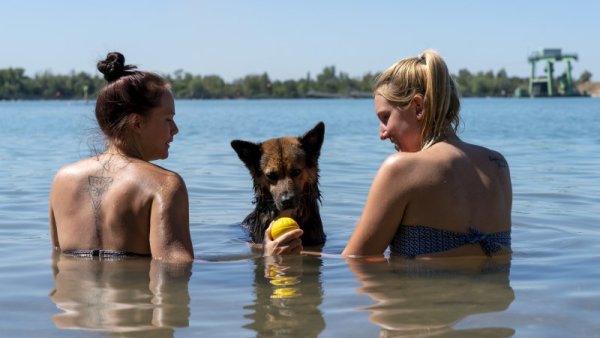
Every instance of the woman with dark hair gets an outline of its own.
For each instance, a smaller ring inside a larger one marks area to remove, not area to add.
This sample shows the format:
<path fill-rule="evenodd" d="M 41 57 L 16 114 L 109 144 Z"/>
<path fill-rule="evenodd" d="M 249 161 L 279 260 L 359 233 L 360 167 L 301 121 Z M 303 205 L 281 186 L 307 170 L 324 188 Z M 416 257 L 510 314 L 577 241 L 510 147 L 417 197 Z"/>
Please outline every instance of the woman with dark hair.
<path fill-rule="evenodd" d="M 80 256 L 150 256 L 156 259 L 179 262 L 192 261 L 194 256 L 189 228 L 189 207 L 187 190 L 184 182 L 178 174 L 151 163 L 152 160 L 165 159 L 169 156 L 169 146 L 178 130 L 174 120 L 175 111 L 173 96 L 168 82 L 156 74 L 136 70 L 136 66 L 126 65 L 123 54 L 114 52 L 108 54 L 106 59 L 97 63 L 98 70 L 103 73 L 108 83 L 99 93 L 95 110 L 97 122 L 106 139 L 106 151 L 61 168 L 54 179 L 50 195 L 50 231 L 53 247 L 65 254 Z"/>

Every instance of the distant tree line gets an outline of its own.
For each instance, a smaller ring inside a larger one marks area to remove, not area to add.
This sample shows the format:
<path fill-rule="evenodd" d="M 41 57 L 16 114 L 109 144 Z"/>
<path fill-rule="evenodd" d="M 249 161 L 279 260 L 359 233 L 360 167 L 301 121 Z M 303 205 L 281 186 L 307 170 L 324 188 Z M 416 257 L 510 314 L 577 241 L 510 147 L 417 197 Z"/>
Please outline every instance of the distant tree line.
<path fill-rule="evenodd" d="M 189 99 L 275 98 L 338 97 L 370 97 L 377 74 L 368 73 L 360 77 L 350 77 L 346 72 L 337 72 L 335 66 L 327 66 L 314 79 L 309 74 L 304 78 L 296 80 L 272 81 L 267 74 L 252 74 L 228 83 L 217 75 L 196 75 L 180 70 L 165 76 L 171 83 L 175 97 Z M 0 100 L 93 99 L 106 82 L 98 75 L 93 76 L 83 72 L 72 72 L 68 75 L 56 75 L 49 72 L 43 72 L 31 77 L 25 76 L 25 70 L 21 68 L 0 69 Z M 503 68 L 495 74 L 491 71 L 474 73 L 462 68 L 457 75 L 453 75 L 459 86 L 463 97 L 481 97 L 492 96 L 496 97 L 513 96 L 516 91 L 524 92 L 528 89 L 529 78 L 509 77 Z M 577 82 L 590 81 L 592 74 L 586 70 Z"/>
<path fill-rule="evenodd" d="M 50 99 L 81 99 L 94 96 L 104 84 L 104 80 L 97 76 L 92 76 L 86 73 L 72 73 L 68 75 L 57 75 L 47 72 L 37 74 L 33 77 L 27 77 L 23 68 L 9 68 L 7 69 L 0 69 L 0 100 L 27 100 Z"/>
<path fill-rule="evenodd" d="M 528 90 L 529 78 L 509 77 L 503 68 L 495 74 L 491 71 L 481 72 L 474 74 L 465 69 L 461 69 L 454 77 L 459 86 L 462 97 L 512 97 L 517 89 Z"/>

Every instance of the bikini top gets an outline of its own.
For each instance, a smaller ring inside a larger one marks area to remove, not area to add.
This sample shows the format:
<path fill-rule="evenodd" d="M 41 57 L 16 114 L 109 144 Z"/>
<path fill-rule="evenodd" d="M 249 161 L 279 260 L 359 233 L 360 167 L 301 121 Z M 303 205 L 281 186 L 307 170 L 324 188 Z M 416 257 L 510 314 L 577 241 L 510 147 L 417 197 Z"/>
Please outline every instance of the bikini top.
<path fill-rule="evenodd" d="M 488 233 L 483 233 L 474 228 L 470 227 L 468 233 L 462 233 L 438 229 L 426 226 L 414 225 L 401 225 L 397 231 L 390 245 L 391 253 L 413 258 L 416 256 L 446 251 L 468 244 L 479 244 L 486 255 L 490 256 L 494 253 L 499 251 L 504 247 L 511 248 L 511 231 Z"/>

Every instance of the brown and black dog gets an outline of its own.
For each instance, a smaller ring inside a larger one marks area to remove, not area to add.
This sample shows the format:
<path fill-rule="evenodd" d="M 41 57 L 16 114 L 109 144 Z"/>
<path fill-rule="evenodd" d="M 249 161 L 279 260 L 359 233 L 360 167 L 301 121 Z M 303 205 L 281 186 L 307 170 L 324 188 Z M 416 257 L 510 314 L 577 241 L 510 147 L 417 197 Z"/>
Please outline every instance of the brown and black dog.
<path fill-rule="evenodd" d="M 248 169 L 253 179 L 255 209 L 243 220 L 242 225 L 246 227 L 253 242 L 262 244 L 266 227 L 275 219 L 282 216 L 293 217 L 304 231 L 301 239 L 304 246 L 317 246 L 325 243 L 325 236 L 319 210 L 320 198 L 318 161 L 324 137 L 325 124 L 320 121 L 314 128 L 299 137 L 282 137 L 270 139 L 260 143 L 256 143 L 239 140 L 232 140 L 231 146 Z"/>

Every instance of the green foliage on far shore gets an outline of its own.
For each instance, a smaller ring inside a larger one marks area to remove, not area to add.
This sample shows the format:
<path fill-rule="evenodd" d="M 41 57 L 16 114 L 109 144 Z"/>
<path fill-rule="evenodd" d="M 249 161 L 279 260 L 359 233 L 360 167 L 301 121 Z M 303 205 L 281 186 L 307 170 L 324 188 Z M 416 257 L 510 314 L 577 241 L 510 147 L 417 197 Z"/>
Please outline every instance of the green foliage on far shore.
<path fill-rule="evenodd" d="M 377 74 L 370 73 L 354 78 L 343 72 L 337 72 L 335 66 L 327 66 L 313 79 L 308 73 L 305 78 L 294 80 L 272 81 L 267 74 L 252 74 L 228 83 L 217 75 L 196 75 L 179 70 L 172 74 L 164 76 L 171 82 L 173 92 L 176 98 L 193 99 L 275 98 L 295 98 L 318 97 L 326 98 L 341 97 L 370 97 Z M 94 76 L 81 72 L 72 72 L 68 75 L 57 75 L 47 72 L 37 74 L 33 77 L 27 77 L 23 68 L 0 69 L 0 100 L 94 99 L 105 82 L 98 74 Z M 509 77 L 504 69 L 495 74 L 491 71 L 473 74 L 462 68 L 454 77 L 460 88 L 463 97 L 512 96 L 517 91 L 527 91 L 529 78 Z"/>
<path fill-rule="evenodd" d="M 504 69 L 495 74 L 491 71 L 485 72 L 480 72 L 473 74 L 465 69 L 461 69 L 454 77 L 459 86 L 462 97 L 512 97 L 517 89 L 528 91 L 529 78 L 509 77 Z"/>

